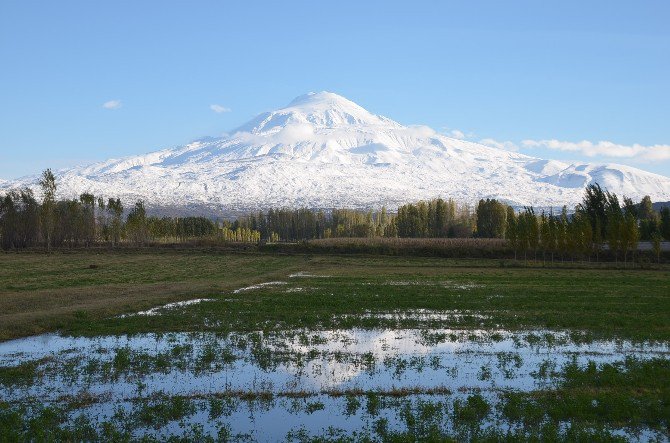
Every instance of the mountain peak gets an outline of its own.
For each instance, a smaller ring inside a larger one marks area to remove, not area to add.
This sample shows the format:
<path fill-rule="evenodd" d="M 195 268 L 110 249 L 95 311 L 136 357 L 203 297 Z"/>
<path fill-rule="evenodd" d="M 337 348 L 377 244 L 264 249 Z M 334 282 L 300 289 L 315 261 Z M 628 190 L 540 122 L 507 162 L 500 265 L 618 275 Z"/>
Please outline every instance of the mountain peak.
<path fill-rule="evenodd" d="M 289 103 L 286 107 L 261 114 L 236 130 L 235 132 L 248 132 L 259 134 L 277 132 L 289 126 L 306 124 L 321 129 L 331 129 L 355 126 L 370 126 L 377 127 L 382 126 L 398 128 L 399 124 L 387 118 L 373 114 L 354 102 L 340 95 L 326 91 L 312 92 L 297 97 Z"/>
<path fill-rule="evenodd" d="M 321 91 L 319 92 L 310 92 L 297 97 L 289 103 L 287 107 L 294 107 L 313 106 L 317 105 L 321 106 L 340 107 L 354 107 L 362 109 L 359 105 L 338 94 L 326 91 Z"/>

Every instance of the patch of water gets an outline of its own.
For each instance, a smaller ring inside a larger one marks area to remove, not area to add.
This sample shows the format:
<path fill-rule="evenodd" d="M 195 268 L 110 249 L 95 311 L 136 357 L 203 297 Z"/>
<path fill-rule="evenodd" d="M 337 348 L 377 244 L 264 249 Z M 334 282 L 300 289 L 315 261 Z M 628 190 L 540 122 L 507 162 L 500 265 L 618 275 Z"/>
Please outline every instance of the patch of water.
<path fill-rule="evenodd" d="M 254 285 L 237 289 L 232 292 L 234 294 L 266 288 L 266 287 L 279 286 L 286 285 L 287 283 L 288 282 L 278 281 L 273 281 L 269 282 L 261 283 Z"/>
<path fill-rule="evenodd" d="M 302 287 L 293 287 L 286 289 L 285 293 L 297 293 L 309 291 L 313 290 L 316 288 Z"/>
<path fill-rule="evenodd" d="M 313 274 L 308 272 L 302 271 L 298 271 L 300 272 L 293 273 L 289 275 L 289 278 L 329 278 L 332 276 L 328 275 L 323 275 Z"/>
<path fill-rule="evenodd" d="M 456 322 L 466 319 L 464 318 L 486 320 L 491 319 L 491 316 L 469 311 L 459 310 L 444 310 L 415 309 L 411 310 L 399 310 L 387 312 L 379 312 L 367 311 L 360 314 L 345 314 L 336 317 L 342 319 L 353 318 L 364 319 L 391 320 L 396 322 L 405 321 L 433 321 Z"/>
<path fill-rule="evenodd" d="M 559 369 L 568 364 L 609 363 L 631 358 L 669 358 L 670 343 L 598 340 L 587 343 L 575 343 L 570 332 L 544 330 L 526 331 L 435 329 L 383 330 L 352 329 L 319 331 L 302 330 L 220 334 L 200 333 L 137 334 L 132 336 L 74 337 L 48 334 L 0 343 L 0 367 L 12 367 L 28 362 L 37 362 L 36 376 L 27 383 L 0 383 L 0 398 L 11 403 L 65 404 L 84 398 L 93 401 L 72 411 L 72 420 L 82 414 L 95 423 L 115 420 L 121 410 L 129 422 L 136 423 L 138 417 L 152 418 L 151 405 L 167 403 L 172 396 L 184 397 L 194 407 L 184 416 L 156 427 L 148 425 L 133 429 L 135 439 L 147 434 L 159 438 L 178 435 L 191 428 L 214 436 L 222 429 L 233 434 L 246 434 L 259 441 L 275 441 L 291 434 L 296 437 L 325 435 L 333 432 L 374 434 L 381 430 L 409 430 L 413 415 L 429 413 L 441 431 L 468 440 L 477 429 L 515 430 L 513 425 L 492 413 L 463 430 L 454 411 L 457 404 L 476 394 L 482 396 L 495 410 L 508 390 L 524 392 L 555 387 L 560 381 Z M 659 437 L 653 430 L 613 429 L 628 440 L 646 440 Z M 417 310 L 414 315 L 434 315 L 432 311 Z"/>
<path fill-rule="evenodd" d="M 152 308 L 147 310 L 129 314 L 124 314 L 117 317 L 122 318 L 136 316 L 151 316 L 160 315 L 162 311 L 169 310 L 192 305 L 198 304 L 203 302 L 214 301 L 214 299 L 204 298 L 198 298 L 198 299 L 169 303 L 162 306 Z"/>
<path fill-rule="evenodd" d="M 411 286 L 434 287 L 440 287 L 448 289 L 470 290 L 473 289 L 483 288 L 486 286 L 472 282 L 463 282 L 461 283 L 448 280 L 435 282 L 423 280 L 392 280 L 381 283 L 382 285 L 391 286 Z M 377 285 L 378 283 L 367 282 L 362 284 L 366 285 Z"/>
<path fill-rule="evenodd" d="M 181 418 L 171 420 L 161 426 L 138 426 L 132 436 L 137 439 L 147 436 L 166 440 L 172 436 L 184 436 L 188 440 L 196 439 L 195 435 L 219 436 L 223 434 L 234 440 L 269 442 L 282 440 L 303 441 L 316 437 L 350 437 L 356 434 L 360 439 L 364 436 L 373 441 L 382 440 L 391 432 L 410 432 L 419 442 L 431 431 L 438 431 L 460 441 L 467 441 L 493 430 L 501 437 L 510 432 L 523 432 L 523 425 L 502 419 L 491 412 L 485 413 L 481 419 L 474 421 L 462 418 L 454 412 L 459 405 L 466 404 L 471 393 L 455 393 L 448 395 L 418 395 L 410 397 L 379 395 L 340 396 L 318 395 L 307 397 L 270 397 L 250 399 L 227 397 L 204 399 L 187 399 L 192 411 Z M 99 403 L 72 413 L 71 422 L 77 416 L 84 416 L 94 423 L 113 423 L 118 420 L 118 409 L 125 411 L 126 416 L 147 418 L 142 409 L 166 401 L 167 397 L 113 403 Z M 607 426 L 606 430 L 629 441 L 665 441 L 663 433 L 646 428 L 634 429 Z M 477 396 L 487 402 L 492 410 L 499 409 L 504 401 L 493 392 Z M 569 422 L 558 423 L 559 433 L 569 429 Z"/>
<path fill-rule="evenodd" d="M 599 364 L 623 360 L 627 357 L 648 358 L 670 354 L 668 343 L 635 343 L 624 340 L 604 340 L 581 344 L 572 342 L 568 333 L 549 331 L 524 332 L 440 329 L 430 330 L 355 330 L 258 332 L 248 334 L 178 333 L 99 337 L 68 337 L 50 334 L 0 343 L 0 366 L 13 366 L 30 361 L 39 361 L 36 380 L 26 385 L 0 385 L 0 397 L 7 399 L 31 397 L 54 400 L 62 396 L 75 396 L 83 392 L 107 396 L 114 400 L 160 392 L 172 395 L 201 395 L 235 391 L 280 393 L 293 392 L 315 393 L 343 391 L 434 390 L 455 391 L 512 389 L 523 391 L 549 387 L 556 381 L 552 376 L 555 371 L 572 362 L 583 365 L 591 361 Z"/>

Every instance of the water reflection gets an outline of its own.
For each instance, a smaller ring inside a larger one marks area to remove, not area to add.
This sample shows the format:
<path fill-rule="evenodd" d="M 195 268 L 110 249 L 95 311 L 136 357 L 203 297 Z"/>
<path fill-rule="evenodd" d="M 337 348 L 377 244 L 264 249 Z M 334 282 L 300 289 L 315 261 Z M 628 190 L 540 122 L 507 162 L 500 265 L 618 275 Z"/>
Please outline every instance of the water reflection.
<path fill-rule="evenodd" d="M 489 390 L 508 389 L 528 391 L 553 385 L 555 371 L 571 361 L 579 364 L 615 362 L 630 357 L 649 358 L 670 353 L 668 343 L 639 343 L 623 340 L 603 340 L 575 344 L 568 333 L 542 330 L 529 332 L 437 329 L 391 330 L 353 330 L 256 332 L 247 334 L 179 333 L 84 338 L 49 334 L 0 343 L 0 366 L 13 366 L 32 361 L 38 362 L 35 379 L 27 385 L 0 385 L 0 394 L 7 399 L 28 396 L 52 399 L 85 391 L 115 399 L 156 392 L 178 395 L 206 394 L 233 391 L 283 393 L 287 392 L 382 391 L 409 389 L 418 391 L 436 389 L 452 391 L 479 389 Z"/>

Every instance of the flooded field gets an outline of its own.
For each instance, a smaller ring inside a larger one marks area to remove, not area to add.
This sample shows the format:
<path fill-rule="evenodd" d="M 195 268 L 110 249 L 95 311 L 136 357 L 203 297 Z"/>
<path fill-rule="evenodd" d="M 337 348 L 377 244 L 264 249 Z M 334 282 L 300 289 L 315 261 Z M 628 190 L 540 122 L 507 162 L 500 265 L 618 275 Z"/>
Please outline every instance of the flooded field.
<path fill-rule="evenodd" d="M 631 333 L 603 333 L 596 327 L 543 327 L 511 302 L 511 292 L 488 279 L 391 275 L 387 278 L 347 277 L 324 272 L 295 271 L 279 278 L 111 317 L 90 327 L 117 327 L 133 333 L 51 333 L 0 342 L 0 428 L 16 426 L 17 437 L 42 433 L 58 440 L 162 441 L 170 438 L 203 441 L 310 441 L 315 439 L 339 441 L 437 439 L 475 440 L 532 439 L 668 441 L 670 404 L 667 384 L 670 372 L 670 341 L 661 337 L 645 339 Z M 475 307 L 470 301 L 482 300 L 483 306 Z"/>
<path fill-rule="evenodd" d="M 161 434 L 180 433 L 185 422 L 214 437 L 222 428 L 231 434 L 273 439 L 291 434 L 319 436 L 336 430 L 370 432 L 374 423 L 384 422 L 384 431 L 407 431 L 407 424 L 397 415 L 400 410 L 407 414 L 422 408 L 430 408 L 433 424 L 445 432 L 453 432 L 456 425 L 455 409 L 477 401 L 487 411 L 485 425 L 509 430 L 512 424 L 493 415 L 508 393 L 523 393 L 560 387 L 566 371 L 668 358 L 670 347 L 667 343 L 636 343 L 624 340 L 609 340 L 575 343 L 569 333 L 544 330 L 531 331 L 426 329 L 388 330 L 291 331 L 219 334 L 207 333 L 175 333 L 85 338 L 66 337 L 50 334 L 0 343 L 0 366 L 6 369 L 31 368 L 24 376 L 0 385 L 0 394 L 5 401 L 23 403 L 62 404 L 84 402 L 68 413 L 83 418 L 96 427 L 124 416 L 140 415 L 154 408 L 169 408 L 178 399 L 184 410 L 161 425 Z M 132 435 L 156 434 L 139 423 Z M 647 438 L 654 432 L 640 429 Z"/>
<path fill-rule="evenodd" d="M 7 368 L 31 365 L 34 371 L 33 380 L 2 386 L 0 392 L 5 399 L 33 398 L 54 401 L 64 396 L 89 395 L 114 400 L 158 393 L 185 396 L 228 393 L 310 394 L 337 392 L 374 391 L 447 392 L 513 390 L 528 391 L 553 387 L 565 366 L 614 363 L 628 359 L 667 358 L 670 354 L 668 343 L 634 343 L 627 341 L 597 341 L 575 344 L 567 333 L 540 331 L 517 333 L 501 330 L 354 330 L 328 331 L 285 331 L 270 333 L 219 334 L 203 333 L 176 333 L 87 338 L 64 337 L 52 334 L 0 343 L 0 365 Z"/>

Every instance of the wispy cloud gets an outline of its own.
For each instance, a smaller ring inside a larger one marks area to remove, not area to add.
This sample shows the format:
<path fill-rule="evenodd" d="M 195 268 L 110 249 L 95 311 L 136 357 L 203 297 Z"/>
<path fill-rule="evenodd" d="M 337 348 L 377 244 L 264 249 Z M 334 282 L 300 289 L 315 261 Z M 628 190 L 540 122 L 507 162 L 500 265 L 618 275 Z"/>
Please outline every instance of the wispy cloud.
<path fill-rule="evenodd" d="M 511 141 L 504 141 L 491 138 L 486 138 L 477 141 L 481 144 L 495 148 L 514 152 L 531 150 L 540 148 L 575 153 L 589 157 L 629 159 L 641 162 L 666 161 L 670 159 L 670 145 L 666 144 L 645 145 L 637 144 L 624 145 L 608 141 L 592 141 L 584 140 L 577 142 L 564 141 L 553 139 L 534 140 L 530 139 L 523 140 L 519 143 Z M 467 134 L 457 129 L 451 129 L 443 133 L 448 136 L 460 139 L 476 140 L 472 134 Z"/>
<path fill-rule="evenodd" d="M 458 129 L 445 126 L 440 129 L 440 133 L 448 137 L 460 140 L 470 140 L 476 137 L 476 134 L 471 132 L 467 132 Z"/>
<path fill-rule="evenodd" d="M 523 140 L 521 143 L 524 148 L 545 148 L 555 150 L 579 153 L 588 157 L 603 157 L 636 159 L 646 161 L 659 161 L 670 160 L 670 145 L 651 145 L 647 146 L 639 144 L 625 145 L 614 143 L 610 141 L 603 141 L 593 142 L 585 140 L 578 142 L 571 142 L 552 139 L 553 140 Z"/>
<path fill-rule="evenodd" d="M 452 129 L 445 134 L 449 136 L 456 139 L 462 140 L 467 138 L 464 132 L 461 131 L 457 129 Z"/>
<path fill-rule="evenodd" d="M 121 100 L 111 100 L 106 102 L 101 106 L 105 109 L 111 110 L 115 110 L 121 108 L 122 104 Z"/>
<path fill-rule="evenodd" d="M 211 110 L 217 113 L 224 113 L 231 112 L 231 109 L 218 104 L 213 104 L 208 107 L 211 109 Z"/>
<path fill-rule="evenodd" d="M 511 151 L 515 152 L 519 151 L 519 147 L 516 143 L 509 141 L 499 141 L 491 138 L 487 138 L 479 141 L 481 144 L 503 150 Z"/>
<path fill-rule="evenodd" d="M 491 147 L 503 150 L 516 152 L 520 150 L 520 146 L 512 141 L 502 141 L 491 138 L 478 139 L 477 135 L 472 132 L 466 132 L 455 128 L 443 127 L 441 133 L 446 136 L 451 138 L 476 142 Z"/>
<path fill-rule="evenodd" d="M 410 125 L 405 127 L 403 132 L 412 137 L 423 138 L 428 138 L 433 136 L 437 133 L 433 129 L 427 126 L 423 125 Z"/>

